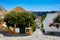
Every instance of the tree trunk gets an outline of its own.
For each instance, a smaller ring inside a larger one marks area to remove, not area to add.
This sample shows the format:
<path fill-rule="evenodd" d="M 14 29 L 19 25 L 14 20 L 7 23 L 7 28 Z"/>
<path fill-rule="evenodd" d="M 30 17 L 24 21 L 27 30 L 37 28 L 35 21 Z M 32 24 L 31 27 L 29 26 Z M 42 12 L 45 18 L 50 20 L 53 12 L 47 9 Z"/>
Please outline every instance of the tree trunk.
<path fill-rule="evenodd" d="M 30 26 L 30 21 L 29 23 L 29 28 Z"/>
<path fill-rule="evenodd" d="M 14 24 L 14 31 L 15 33 L 16 24 Z"/>

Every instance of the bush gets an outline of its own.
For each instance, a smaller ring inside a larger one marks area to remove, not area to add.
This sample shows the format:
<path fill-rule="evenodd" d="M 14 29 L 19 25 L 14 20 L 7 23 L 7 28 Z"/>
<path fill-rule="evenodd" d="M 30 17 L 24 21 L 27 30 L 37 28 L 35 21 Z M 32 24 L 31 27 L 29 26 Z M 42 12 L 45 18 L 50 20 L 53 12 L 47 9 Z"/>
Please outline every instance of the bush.
<path fill-rule="evenodd" d="M 4 21 L 3 20 L 3 18 L 0 18 L 0 22 Z"/>
<path fill-rule="evenodd" d="M 33 26 L 32 28 L 32 32 L 34 32 L 36 29 L 37 28 Z"/>
<path fill-rule="evenodd" d="M 42 27 L 41 31 L 44 33 L 45 31 Z"/>
<path fill-rule="evenodd" d="M 43 27 L 43 22 L 41 25 L 42 30 L 41 28 L 41 30 L 44 34 L 45 31 Z"/>
<path fill-rule="evenodd" d="M 41 25 L 41 28 L 43 28 L 43 22 Z"/>
<path fill-rule="evenodd" d="M 32 26 L 32 31 L 33 33 L 36 29 L 36 27 L 35 22 Z"/>
<path fill-rule="evenodd" d="M 41 22 L 42 24 L 42 20 L 43 22 L 44 20 L 46 17 L 46 16 L 42 16 L 41 18 Z"/>

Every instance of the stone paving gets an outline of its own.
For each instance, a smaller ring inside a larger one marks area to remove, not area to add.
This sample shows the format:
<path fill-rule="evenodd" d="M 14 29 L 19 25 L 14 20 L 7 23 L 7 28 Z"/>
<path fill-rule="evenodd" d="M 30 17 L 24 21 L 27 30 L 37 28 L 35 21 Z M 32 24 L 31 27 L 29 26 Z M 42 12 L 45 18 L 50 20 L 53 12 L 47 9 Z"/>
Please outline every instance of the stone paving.
<path fill-rule="evenodd" d="M 60 40 L 60 37 L 56 36 L 43 35 L 43 34 L 40 29 L 36 29 L 36 31 L 32 34 L 29 36 L 17 36 L 11 37 L 7 37 L 2 34 L 0 34 L 0 40 Z"/>

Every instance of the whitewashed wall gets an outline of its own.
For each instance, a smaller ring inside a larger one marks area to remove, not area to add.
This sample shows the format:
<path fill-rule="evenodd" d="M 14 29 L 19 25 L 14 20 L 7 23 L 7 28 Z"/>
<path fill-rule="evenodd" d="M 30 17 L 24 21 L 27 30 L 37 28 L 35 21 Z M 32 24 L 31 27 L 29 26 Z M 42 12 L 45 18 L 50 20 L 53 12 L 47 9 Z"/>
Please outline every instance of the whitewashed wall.
<path fill-rule="evenodd" d="M 13 27 L 9 27 L 11 31 L 12 30 L 13 32 Z"/>
<path fill-rule="evenodd" d="M 53 23 L 53 20 L 56 16 L 57 18 L 58 13 L 53 13 L 55 14 L 47 14 L 46 18 L 43 23 L 44 25 L 45 32 L 46 31 L 54 31 L 52 32 L 56 31 L 54 32 L 60 32 L 60 28 L 57 29 L 56 27 L 49 27 L 50 24 Z"/>
<path fill-rule="evenodd" d="M 15 28 L 15 32 L 19 33 L 20 32 L 20 28 Z"/>

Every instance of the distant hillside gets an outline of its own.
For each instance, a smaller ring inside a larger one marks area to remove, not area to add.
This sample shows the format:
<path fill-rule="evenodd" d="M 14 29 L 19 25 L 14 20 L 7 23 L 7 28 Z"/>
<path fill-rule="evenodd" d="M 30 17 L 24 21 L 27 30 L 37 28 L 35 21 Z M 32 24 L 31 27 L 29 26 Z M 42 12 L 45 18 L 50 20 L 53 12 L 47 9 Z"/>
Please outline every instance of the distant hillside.
<path fill-rule="evenodd" d="M 0 11 L 5 11 L 5 10 L 0 4 Z"/>
<path fill-rule="evenodd" d="M 44 16 L 42 15 L 46 16 L 49 12 L 51 14 L 52 13 L 56 13 L 58 11 L 48 11 L 44 12 L 31 12 L 37 15 L 38 16 Z"/>

